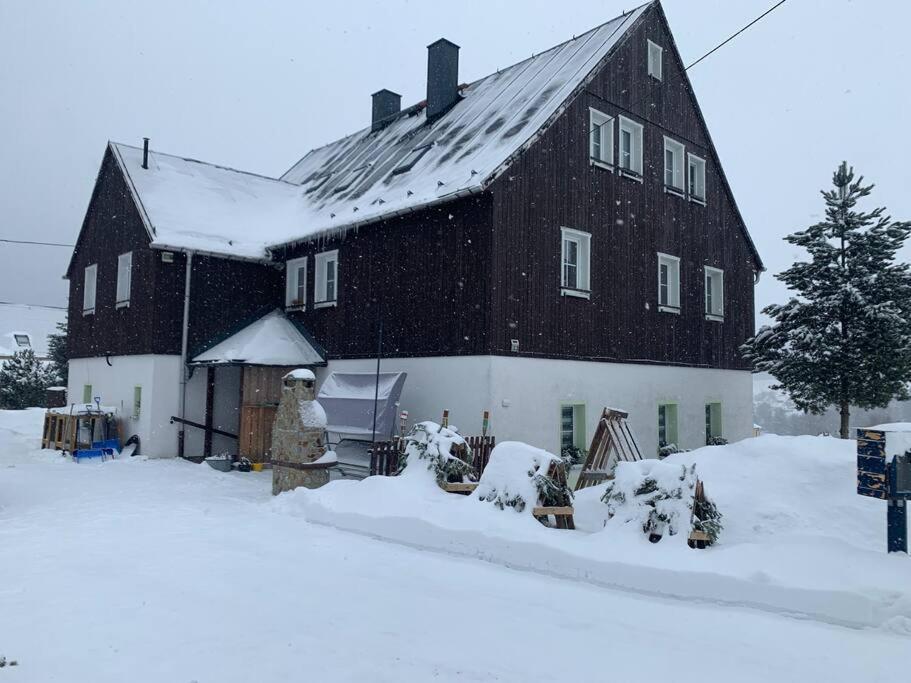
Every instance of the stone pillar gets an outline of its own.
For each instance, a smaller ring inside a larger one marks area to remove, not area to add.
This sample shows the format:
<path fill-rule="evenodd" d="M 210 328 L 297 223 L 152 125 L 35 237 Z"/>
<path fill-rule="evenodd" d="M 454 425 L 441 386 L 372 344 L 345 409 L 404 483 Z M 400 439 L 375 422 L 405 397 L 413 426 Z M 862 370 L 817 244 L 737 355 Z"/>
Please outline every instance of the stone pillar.
<path fill-rule="evenodd" d="M 283 379 L 282 394 L 273 425 L 272 448 L 273 495 L 299 487 L 317 488 L 329 482 L 329 467 L 335 463 L 317 463 L 326 451 L 323 441 L 326 424 L 325 411 L 315 399 L 315 377 L 310 370 L 300 369 L 287 374 Z"/>

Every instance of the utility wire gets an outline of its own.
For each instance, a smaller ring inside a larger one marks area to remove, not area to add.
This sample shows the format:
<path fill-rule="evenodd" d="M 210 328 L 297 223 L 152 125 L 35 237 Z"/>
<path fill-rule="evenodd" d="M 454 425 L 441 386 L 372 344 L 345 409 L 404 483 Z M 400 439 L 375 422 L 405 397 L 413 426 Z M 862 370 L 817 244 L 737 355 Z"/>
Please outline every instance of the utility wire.
<path fill-rule="evenodd" d="M 711 50 L 685 68 L 685 70 L 688 70 L 712 54 L 723 46 L 748 29 L 776 9 L 785 3 L 786 0 L 780 0 L 779 2 L 726 39 Z"/>
<path fill-rule="evenodd" d="M 72 248 L 76 246 L 72 244 L 68 244 L 48 242 L 34 241 L 16 240 L 0 238 L 0 242 L 5 243 L 28 245 L 50 246 Z"/>

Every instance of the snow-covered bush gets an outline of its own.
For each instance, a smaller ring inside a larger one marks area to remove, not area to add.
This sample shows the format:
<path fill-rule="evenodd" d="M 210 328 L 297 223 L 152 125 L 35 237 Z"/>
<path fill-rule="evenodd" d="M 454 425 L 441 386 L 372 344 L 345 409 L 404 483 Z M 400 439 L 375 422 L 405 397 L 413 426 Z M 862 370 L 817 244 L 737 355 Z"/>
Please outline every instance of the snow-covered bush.
<path fill-rule="evenodd" d="M 563 447 L 561 451 L 561 457 L 564 462 L 566 472 L 568 472 L 573 465 L 583 463 L 587 454 L 585 449 L 575 446 Z"/>
<path fill-rule="evenodd" d="M 713 503 L 706 499 L 700 503 L 696 512 L 700 518 L 695 521 L 693 510 L 697 478 L 694 465 L 689 466 L 653 460 L 644 460 L 633 462 L 619 462 L 614 471 L 614 477 L 608 484 L 601 500 L 608 505 L 608 524 L 636 524 L 651 540 L 656 541 L 665 535 L 674 536 L 682 532 L 684 538 L 688 538 L 692 519 L 694 528 L 704 531 L 709 536 L 710 542 L 716 541 L 721 530 L 721 515 Z"/>
<path fill-rule="evenodd" d="M 556 463 L 558 471 L 562 473 L 562 459 L 548 452 L 523 443 L 506 441 L 497 444 L 483 473 L 475 493 L 480 500 L 492 503 L 500 509 L 511 507 L 520 513 L 539 504 L 543 506 L 567 506 L 572 504 L 572 493 L 565 482 L 565 476 L 550 477 L 552 463 Z"/>
<path fill-rule="evenodd" d="M 719 436 L 712 436 L 707 439 L 706 445 L 711 446 L 719 446 L 728 445 L 728 441 L 726 438 Z"/>
<path fill-rule="evenodd" d="M 661 442 L 658 449 L 658 455 L 659 459 L 663 459 L 670 455 L 686 452 L 688 450 L 679 448 L 675 443 L 668 444 Z"/>
<path fill-rule="evenodd" d="M 464 438 L 451 428 L 442 427 L 431 420 L 415 424 L 405 438 L 405 447 L 404 451 L 405 461 L 403 467 L 417 466 L 420 459 L 426 461 L 426 469 L 433 471 L 437 483 L 441 485 L 450 482 L 462 482 L 472 471 L 471 464 L 471 450 Z"/>

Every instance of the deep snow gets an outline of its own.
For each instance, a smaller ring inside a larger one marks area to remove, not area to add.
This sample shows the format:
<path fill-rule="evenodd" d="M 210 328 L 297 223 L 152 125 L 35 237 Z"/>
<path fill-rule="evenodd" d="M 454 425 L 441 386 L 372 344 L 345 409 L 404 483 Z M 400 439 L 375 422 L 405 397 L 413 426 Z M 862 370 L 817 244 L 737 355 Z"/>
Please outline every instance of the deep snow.
<path fill-rule="evenodd" d="M 0 654 L 20 664 L 0 671 L 4 681 L 415 681 L 464 679 L 473 681 L 712 680 L 889 680 L 895 658 L 911 646 L 899 628 L 857 630 L 745 609 L 625 594 L 592 585 L 406 547 L 306 522 L 301 501 L 321 498 L 378 505 L 375 494 L 409 479 L 334 483 L 318 492 L 271 497 L 269 473 L 225 473 L 180 461 L 128 460 L 74 464 L 55 453 L 37 450 L 41 411 L 0 413 Z M 824 539 L 815 530 L 828 518 L 825 511 L 801 520 L 770 502 L 760 486 L 748 503 L 758 508 L 753 520 L 735 524 L 728 515 L 729 547 L 761 546 L 776 536 L 795 544 L 797 538 Z M 886 512 L 871 501 L 870 509 L 845 531 L 841 556 L 848 561 L 869 551 L 870 563 L 909 569 L 905 558 L 885 558 L 879 542 Z M 429 488 L 419 495 L 454 510 L 474 503 L 489 523 L 474 540 L 508 532 L 538 536 L 572 534 L 544 529 L 524 516 L 455 496 L 435 496 Z M 699 466 L 709 492 L 723 509 L 738 486 L 711 485 L 736 466 L 721 447 Z M 842 484 L 826 500 L 840 501 L 828 526 L 840 524 L 866 506 L 838 494 Z M 757 476 L 763 458 L 793 458 L 793 451 L 768 456 L 758 441 L 737 481 Z M 638 558 L 663 555 L 660 545 L 638 547 Z M 605 537 L 581 534 L 591 545 L 604 545 Z M 719 549 L 689 557 L 723 556 Z M 801 488 L 802 474 L 787 491 Z"/>

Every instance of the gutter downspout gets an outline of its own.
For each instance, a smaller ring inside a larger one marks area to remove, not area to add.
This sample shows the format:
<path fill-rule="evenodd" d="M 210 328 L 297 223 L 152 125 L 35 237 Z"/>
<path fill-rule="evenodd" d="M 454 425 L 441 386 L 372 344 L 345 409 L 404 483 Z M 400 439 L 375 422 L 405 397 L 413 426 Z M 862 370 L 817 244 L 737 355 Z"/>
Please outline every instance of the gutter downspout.
<path fill-rule="evenodd" d="M 187 364 L 188 334 L 192 267 L 194 252 L 188 250 L 186 262 L 182 333 L 181 350 L 181 361 L 180 365 L 181 373 L 180 389 L 181 393 L 179 415 L 182 420 L 186 419 L 186 407 L 188 372 Z M 184 458 L 185 436 L 185 423 L 181 421 L 178 436 L 178 457 Z"/>

